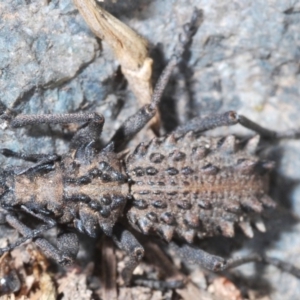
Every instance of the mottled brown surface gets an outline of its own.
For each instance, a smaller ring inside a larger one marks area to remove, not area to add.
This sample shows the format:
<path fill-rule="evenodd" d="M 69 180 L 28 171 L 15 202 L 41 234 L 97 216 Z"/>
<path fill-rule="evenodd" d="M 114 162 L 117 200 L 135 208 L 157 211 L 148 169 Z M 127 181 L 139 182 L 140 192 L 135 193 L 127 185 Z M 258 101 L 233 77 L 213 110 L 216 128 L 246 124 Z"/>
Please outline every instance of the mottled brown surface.
<path fill-rule="evenodd" d="M 127 177 L 121 173 L 121 166 L 119 162 L 116 158 L 116 155 L 109 151 L 103 151 L 97 155 L 84 162 L 78 161 L 71 157 L 65 158 L 63 162 L 65 171 L 65 177 L 68 177 L 68 182 L 65 180 L 64 192 L 66 197 L 71 198 L 75 195 L 81 195 L 89 197 L 85 204 L 83 201 L 78 201 L 78 212 L 81 220 L 89 227 L 89 231 L 94 231 L 93 228 L 97 228 L 98 224 L 105 233 L 111 233 L 112 228 L 115 223 L 122 214 L 126 201 L 126 197 L 128 193 L 128 188 L 125 181 Z M 79 184 L 75 182 L 80 178 L 85 178 L 88 177 L 90 181 L 85 184 Z M 70 206 L 71 211 L 75 203 L 71 201 Z M 91 235 L 95 236 L 96 232 Z"/>
<path fill-rule="evenodd" d="M 191 243 L 196 235 L 201 238 L 221 234 L 228 237 L 233 237 L 235 224 L 239 224 L 246 234 L 252 236 L 251 229 L 248 221 L 253 220 L 252 215 L 261 214 L 264 206 L 273 205 L 270 203 L 263 203 L 268 189 L 268 168 L 272 167 L 271 162 L 261 162 L 254 154 L 255 143 L 259 140 L 256 138 L 252 139 L 244 149 L 240 149 L 238 142 L 233 136 L 229 136 L 225 139 L 201 137 L 197 138 L 192 132 L 187 135 L 177 140 L 171 135 L 165 139 L 155 139 L 148 145 L 140 145 L 127 161 L 127 172 L 133 181 L 131 192 L 134 198 L 132 207 L 127 214 L 131 224 L 141 232 L 147 234 L 153 232 L 160 234 L 165 240 L 170 241 L 174 235 L 184 238 L 187 242 Z"/>
<path fill-rule="evenodd" d="M 172 134 L 166 138 L 154 139 L 147 145 L 141 144 L 126 160 L 125 167 L 131 183 L 130 193 L 133 197 L 127 204 L 127 214 L 130 224 L 144 234 L 157 233 L 169 242 L 175 235 L 183 238 L 191 244 L 196 236 L 202 238 L 221 234 L 227 237 L 234 237 L 235 227 L 237 223 L 248 236 L 253 236 L 249 222 L 254 220 L 252 216 L 262 214 L 264 202 L 268 188 L 268 170 L 272 164 L 261 161 L 254 155 L 257 138 L 252 139 L 244 149 L 240 147 L 233 135 L 222 139 L 217 138 L 197 137 L 191 132 L 183 137 L 176 139 Z M 129 190 L 126 176 L 122 173 L 121 164 L 110 149 L 88 157 L 77 157 L 76 153 L 64 156 L 61 162 L 55 163 L 52 171 L 33 173 L 29 171 L 21 175 L 15 175 L 14 198 L 10 203 L 14 208 L 23 205 L 36 212 L 45 211 L 53 214 L 58 223 L 65 223 L 85 232 L 89 235 L 95 237 L 100 227 L 109 236 L 114 225 L 122 216 Z M 265 230 L 262 226 L 257 225 L 258 229 Z"/>
<path fill-rule="evenodd" d="M 54 171 L 43 174 L 37 174 L 32 176 L 28 176 L 28 174 L 17 175 L 13 178 L 15 178 L 14 194 L 15 198 L 14 203 L 19 206 L 22 205 L 45 209 L 56 214 L 60 214 L 63 206 L 63 175 L 58 163 L 56 163 Z"/>
<path fill-rule="evenodd" d="M 14 184 L 10 186 L 10 194 L 3 196 L 9 208 L 19 208 L 23 206 L 35 213 L 48 213 L 52 215 L 59 224 L 66 224 L 71 227 L 79 228 L 81 225 L 83 231 L 92 237 L 96 237 L 100 227 L 106 234 L 111 235 L 112 228 L 123 212 L 128 192 L 128 186 L 126 182 L 126 175 L 121 173 L 121 164 L 116 158 L 115 154 L 104 149 L 103 151 L 88 158 L 81 157 L 77 158 L 75 153 L 63 157 L 61 162 L 54 163 L 52 170 L 48 171 L 33 172 L 29 170 L 23 174 L 18 175 L 11 173 L 14 179 Z"/>

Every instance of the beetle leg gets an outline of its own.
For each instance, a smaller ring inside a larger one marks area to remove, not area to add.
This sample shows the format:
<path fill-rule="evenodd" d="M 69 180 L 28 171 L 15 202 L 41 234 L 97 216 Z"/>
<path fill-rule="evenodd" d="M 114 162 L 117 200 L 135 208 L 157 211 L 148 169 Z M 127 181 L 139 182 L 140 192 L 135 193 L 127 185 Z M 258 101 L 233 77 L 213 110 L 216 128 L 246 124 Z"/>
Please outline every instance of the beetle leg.
<path fill-rule="evenodd" d="M 55 226 L 55 222 L 49 222 L 49 224 L 40 226 L 40 228 L 32 230 L 20 221 L 15 216 L 8 214 L 6 217 L 6 222 L 24 236 L 18 239 L 15 243 L 11 244 L 8 246 L 0 249 L 0 254 L 10 251 L 17 247 L 28 240 L 33 239 L 36 245 L 49 257 L 53 259 L 59 263 L 65 265 L 69 264 L 73 262 L 77 254 L 79 246 L 77 235 L 74 233 L 65 233 L 58 236 L 57 241 L 57 248 L 55 247 L 45 239 L 38 236 Z"/>
<path fill-rule="evenodd" d="M 62 265 L 69 265 L 73 263 L 75 259 L 79 249 L 79 243 L 77 235 L 74 233 L 65 233 L 57 236 L 57 247 L 55 247 L 44 238 L 38 238 L 34 240 L 35 244 L 38 246 L 47 257 L 51 258 L 57 262 Z"/>
<path fill-rule="evenodd" d="M 34 115 L 19 115 L 12 120 L 10 124 L 13 128 L 28 126 L 26 125 L 47 124 L 62 124 L 83 122 L 87 123 L 87 126 L 80 129 L 74 136 L 71 143 L 71 148 L 76 149 L 81 146 L 88 144 L 92 142 L 97 142 L 101 134 L 104 123 L 104 116 L 94 113 L 75 113 L 73 114 L 56 114 Z"/>
<path fill-rule="evenodd" d="M 202 10 L 195 9 L 190 22 L 184 25 L 182 34 L 179 38 L 179 42 L 176 47 L 173 55 L 158 80 L 155 86 L 150 104 L 144 106 L 133 115 L 128 118 L 115 133 L 111 140 L 115 145 L 117 151 L 121 150 L 124 145 L 136 134 L 142 129 L 155 114 L 163 93 L 168 82 L 174 69 L 177 65 L 180 60 L 185 49 L 191 40 L 193 36 L 196 32 L 199 26 L 202 21 Z"/>
<path fill-rule="evenodd" d="M 144 249 L 142 246 L 133 235 L 132 233 L 125 229 L 120 226 L 116 225 L 114 228 L 112 237 L 114 242 L 120 249 L 125 251 L 129 257 L 129 261 L 127 262 L 123 271 L 122 275 L 125 285 L 129 285 L 132 277 L 132 273 L 139 263 L 144 255 Z"/>
<path fill-rule="evenodd" d="M 9 246 L 1 248 L 0 250 L 0 254 L 10 251 L 17 247 L 28 240 L 31 239 L 35 238 L 39 236 L 44 232 L 50 229 L 56 225 L 54 224 L 49 224 L 40 226 L 40 228 L 33 230 L 28 227 L 20 221 L 19 221 L 17 217 L 11 214 L 7 214 L 5 217 L 6 222 L 13 228 L 23 235 L 23 237 L 18 239 L 15 243 L 9 245 Z"/>
<path fill-rule="evenodd" d="M 43 159 L 48 158 L 49 158 L 50 155 L 46 154 L 28 154 L 20 152 L 15 152 L 11 150 L 6 148 L 2 148 L 1 150 L 0 148 L 0 153 L 6 157 L 11 157 L 33 162 L 38 162 Z"/>
<path fill-rule="evenodd" d="M 191 120 L 191 121 L 184 125 L 180 126 L 174 131 L 175 137 L 179 137 L 186 134 L 188 132 L 192 131 L 196 133 L 204 132 L 221 126 L 225 126 L 234 125 L 238 123 L 239 121 L 237 113 L 233 111 L 230 111 L 225 113 L 219 114 L 215 114 L 202 118 L 197 117 Z"/>
<path fill-rule="evenodd" d="M 35 162 L 35 164 L 21 169 L 17 169 L 14 171 L 15 175 L 20 175 L 29 172 L 34 172 L 45 171 L 53 169 L 53 162 L 54 162 L 60 159 L 60 156 L 59 156 L 55 154 L 27 154 L 23 153 L 15 152 L 9 149 L 3 148 L 0 151 L 1 154 L 7 157 L 12 157 L 34 162 Z"/>
<path fill-rule="evenodd" d="M 300 269 L 295 267 L 290 264 L 277 259 L 255 253 L 249 255 L 241 258 L 232 258 L 227 260 L 219 256 L 213 255 L 206 252 L 202 250 L 187 244 L 179 245 L 171 241 L 170 245 L 173 250 L 182 258 L 184 262 L 188 263 L 197 264 L 211 271 L 216 272 L 222 271 L 242 265 L 251 262 L 259 262 L 276 266 L 281 270 L 291 274 L 300 279 Z"/>
<path fill-rule="evenodd" d="M 34 212 L 29 208 L 24 205 L 21 205 L 21 209 L 28 214 L 29 214 L 34 217 L 38 219 L 47 224 L 52 225 L 52 227 L 56 226 L 56 221 L 53 219 L 48 217 L 41 213 L 36 213 Z"/>
<path fill-rule="evenodd" d="M 245 127 L 256 132 L 263 137 L 268 138 L 273 138 L 277 139 L 282 138 L 300 138 L 300 129 L 290 129 L 285 131 L 279 132 L 267 129 L 252 121 L 244 116 L 240 115 L 238 115 L 238 123 Z"/>
<path fill-rule="evenodd" d="M 263 137 L 268 138 L 300 138 L 300 129 L 292 129 L 280 132 L 275 131 L 265 128 L 254 122 L 242 115 L 240 115 L 234 111 L 229 111 L 224 113 L 210 115 L 203 118 L 197 117 L 193 119 L 185 125 L 180 126 L 174 131 L 175 137 L 179 137 L 191 131 L 198 133 L 204 132 L 218 127 L 225 126 L 229 126 L 239 124 L 249 129 L 254 131 Z"/>

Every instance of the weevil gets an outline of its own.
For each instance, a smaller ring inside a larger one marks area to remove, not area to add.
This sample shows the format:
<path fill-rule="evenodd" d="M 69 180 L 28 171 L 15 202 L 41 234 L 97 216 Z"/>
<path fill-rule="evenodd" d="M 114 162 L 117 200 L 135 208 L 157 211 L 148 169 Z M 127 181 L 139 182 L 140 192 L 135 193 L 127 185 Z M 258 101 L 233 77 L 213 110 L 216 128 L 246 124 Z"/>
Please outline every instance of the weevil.
<path fill-rule="evenodd" d="M 30 125 L 47 124 L 64 124 L 76 122 L 86 123 L 73 137 L 69 152 L 61 156 L 54 154 L 31 154 L 17 153 L 8 149 L 0 149 L 3 155 L 33 162 L 28 167 L 4 169 L 0 173 L 0 204 L 5 212 L 5 221 L 23 236 L 13 243 L 4 248 L 0 249 L 0 253 L 8 252 L 26 241 L 30 238 L 47 255 L 61 264 L 69 264 L 73 262 L 78 252 L 78 241 L 76 230 L 96 239 L 101 232 L 112 238 L 116 245 L 127 253 L 130 258 L 123 272 L 125 284 L 130 283 L 132 273 L 144 255 L 144 249 L 129 228 L 134 229 L 145 235 L 155 234 L 161 237 L 183 258 L 213 271 L 218 271 L 250 261 L 262 261 L 274 264 L 296 276 L 300 276 L 299 270 L 289 265 L 262 255 L 255 254 L 239 259 L 226 259 L 208 253 L 193 246 L 194 240 L 221 235 L 232 238 L 238 225 L 249 238 L 253 235 L 252 222 L 261 231 L 265 231 L 261 216 L 265 208 L 272 208 L 276 205 L 268 195 L 269 172 L 274 166 L 273 162 L 260 160 L 256 155 L 256 148 L 260 136 L 275 138 L 298 136 L 298 130 L 280 133 L 266 129 L 233 111 L 195 119 L 166 136 L 143 142 L 123 159 L 119 158 L 118 153 L 134 135 L 142 129 L 155 114 L 164 89 L 187 44 L 197 29 L 202 17 L 201 10 L 195 10 L 190 22 L 186 24 L 174 54 L 161 75 L 155 88 L 151 103 L 143 107 L 125 121 L 103 149 L 99 148 L 99 140 L 104 123 L 104 117 L 95 113 L 90 113 L 35 115 L 19 115 L 15 117 L 6 110 L 1 117 L 7 119 L 11 127 L 16 128 Z M 205 137 L 198 134 L 220 126 L 228 126 L 240 124 L 258 133 L 242 147 L 234 136 L 219 138 Z M 52 227 L 61 228 L 61 233 L 57 238 L 57 248 L 41 235 Z M 20 215 L 24 218 L 35 218 L 44 224 L 32 229 L 24 224 Z"/>

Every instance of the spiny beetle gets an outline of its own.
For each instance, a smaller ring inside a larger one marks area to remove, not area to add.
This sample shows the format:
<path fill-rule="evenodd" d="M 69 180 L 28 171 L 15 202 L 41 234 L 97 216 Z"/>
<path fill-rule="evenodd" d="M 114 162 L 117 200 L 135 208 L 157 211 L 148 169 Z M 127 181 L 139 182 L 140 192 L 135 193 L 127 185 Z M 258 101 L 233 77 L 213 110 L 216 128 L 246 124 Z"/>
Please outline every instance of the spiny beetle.
<path fill-rule="evenodd" d="M 174 54 L 158 80 L 150 104 L 146 105 L 126 120 L 103 149 L 99 149 L 99 139 L 104 123 L 104 117 L 95 113 L 90 113 L 35 115 L 14 115 L 2 106 L 2 117 L 14 128 L 30 125 L 47 124 L 63 124 L 75 122 L 84 122 L 85 126 L 78 130 L 71 142 L 70 151 L 64 156 L 16 153 L 8 149 L 0 149 L 3 155 L 33 162 L 28 167 L 5 169 L 0 171 L 0 204 L 3 210 L 5 221 L 23 236 L 15 242 L 0 250 L 1 254 L 11 250 L 30 239 L 48 256 L 63 264 L 70 264 L 75 258 L 78 251 L 78 242 L 76 230 L 94 238 L 98 237 L 101 232 L 112 238 L 118 247 L 126 251 L 130 258 L 124 269 L 123 277 L 126 284 L 130 283 L 132 272 L 144 255 L 144 249 L 130 231 L 130 227 L 146 235 L 155 234 L 161 236 L 182 258 L 214 271 L 218 271 L 251 261 L 261 261 L 273 264 L 299 277 L 299 270 L 281 261 L 261 255 L 255 254 L 239 259 L 226 259 L 208 253 L 192 245 L 195 239 L 221 235 L 228 237 L 234 237 L 236 225 L 249 237 L 253 236 L 252 223 L 259 231 L 266 231 L 261 216 L 265 208 L 272 208 L 276 205 L 268 195 L 269 172 L 274 166 L 273 162 L 261 160 L 256 155 L 256 147 L 259 141 L 259 136 L 276 138 L 297 136 L 298 130 L 280 133 L 263 128 L 241 115 L 233 111 L 194 119 L 187 124 L 178 128 L 168 136 L 156 138 L 149 142 L 142 143 L 124 158 L 120 159 L 118 153 L 134 135 L 142 129 L 155 114 L 164 89 L 187 44 L 197 29 L 202 19 L 202 11 L 195 9 L 190 22 L 186 24 Z M 234 125 L 238 123 L 259 133 L 243 145 L 232 135 L 221 138 L 200 136 L 198 134 L 220 126 Z M 57 239 L 57 248 L 48 242 L 41 234 L 55 226 L 62 229 Z M 34 228 L 29 228 L 20 217 L 39 219 L 43 224 Z"/>

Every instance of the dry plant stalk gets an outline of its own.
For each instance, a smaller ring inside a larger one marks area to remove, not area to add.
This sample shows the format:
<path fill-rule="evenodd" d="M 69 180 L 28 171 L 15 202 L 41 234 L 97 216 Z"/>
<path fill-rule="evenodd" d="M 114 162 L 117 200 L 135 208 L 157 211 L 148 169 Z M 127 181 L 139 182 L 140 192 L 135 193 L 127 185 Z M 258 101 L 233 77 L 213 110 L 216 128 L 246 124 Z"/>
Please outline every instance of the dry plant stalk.
<path fill-rule="evenodd" d="M 116 277 L 117 263 L 113 245 L 112 240 L 107 237 L 108 236 L 103 236 L 101 246 L 102 257 L 101 258 L 101 270 L 102 292 L 102 300 L 117 300 L 118 297 L 117 292 L 117 279 Z"/>
<path fill-rule="evenodd" d="M 122 22 L 113 16 L 97 4 L 95 0 L 73 0 L 76 6 L 90 28 L 96 36 L 106 41 L 111 47 L 121 66 L 122 71 L 128 82 L 130 87 L 137 99 L 142 105 L 149 104 L 150 102 L 153 90 L 151 81 L 153 60 L 148 55 L 148 41 L 142 37 Z M 151 121 L 151 124 L 158 124 L 158 115 L 156 118 Z"/>

